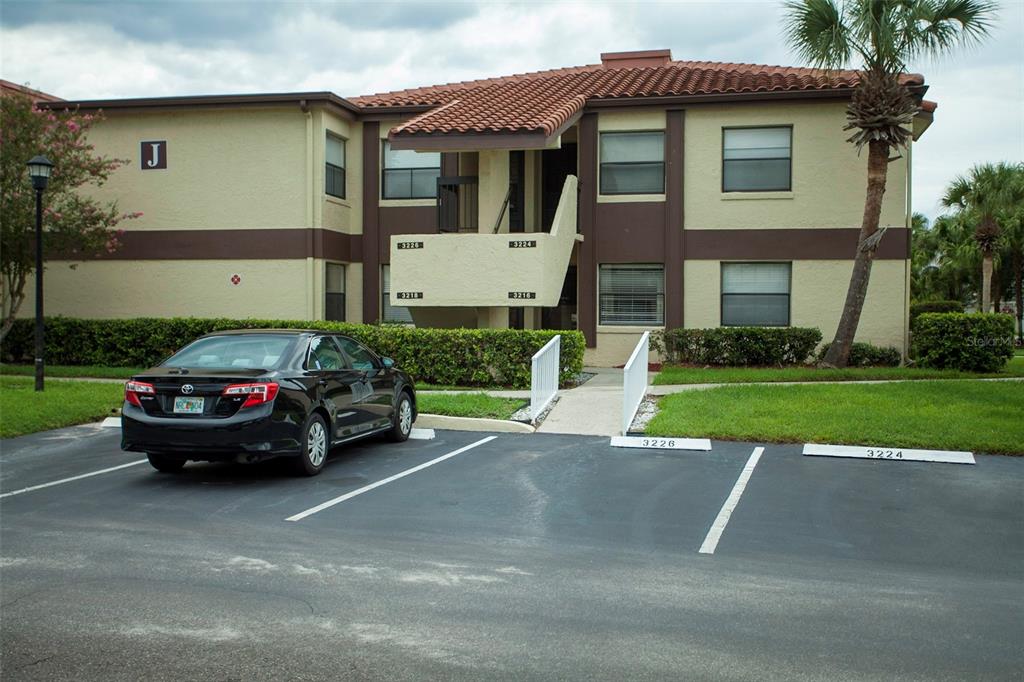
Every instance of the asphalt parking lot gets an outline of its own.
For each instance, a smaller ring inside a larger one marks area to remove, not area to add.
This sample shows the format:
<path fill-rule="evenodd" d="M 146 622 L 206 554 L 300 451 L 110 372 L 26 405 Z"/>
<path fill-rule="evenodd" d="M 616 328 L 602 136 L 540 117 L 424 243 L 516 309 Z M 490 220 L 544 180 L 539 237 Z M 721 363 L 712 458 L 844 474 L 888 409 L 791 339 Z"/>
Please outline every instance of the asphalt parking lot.
<path fill-rule="evenodd" d="M 259 465 L 191 464 L 179 475 L 157 474 L 145 462 L 82 478 L 76 477 L 140 460 L 119 450 L 119 430 L 86 426 L 4 441 L 0 458 L 0 638 L 3 679 L 753 679 L 1019 679 L 1024 662 L 1024 459 L 979 456 L 977 466 L 802 457 L 799 446 L 766 446 L 711 554 L 699 552 L 757 444 L 714 442 L 710 453 L 609 448 L 608 438 L 447 432 L 398 446 L 376 441 L 337 450 L 319 478 L 294 478 L 277 462 Z M 18 492 L 68 478 L 66 483 Z"/>

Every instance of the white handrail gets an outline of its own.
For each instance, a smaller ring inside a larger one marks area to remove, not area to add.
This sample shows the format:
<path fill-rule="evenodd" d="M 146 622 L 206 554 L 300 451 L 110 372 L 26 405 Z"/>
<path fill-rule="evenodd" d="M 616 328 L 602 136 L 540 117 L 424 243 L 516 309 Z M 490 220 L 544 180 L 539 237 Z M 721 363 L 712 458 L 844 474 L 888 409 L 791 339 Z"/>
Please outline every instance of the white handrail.
<path fill-rule="evenodd" d="M 623 373 L 623 390 L 622 435 L 627 435 L 634 418 L 647 391 L 649 346 L 649 332 L 644 332 L 624 368 Z"/>
<path fill-rule="evenodd" d="M 530 411 L 531 421 L 535 424 L 543 411 L 557 395 L 559 384 L 560 360 L 560 345 L 561 335 L 556 335 L 532 356 L 531 371 L 531 392 Z"/>

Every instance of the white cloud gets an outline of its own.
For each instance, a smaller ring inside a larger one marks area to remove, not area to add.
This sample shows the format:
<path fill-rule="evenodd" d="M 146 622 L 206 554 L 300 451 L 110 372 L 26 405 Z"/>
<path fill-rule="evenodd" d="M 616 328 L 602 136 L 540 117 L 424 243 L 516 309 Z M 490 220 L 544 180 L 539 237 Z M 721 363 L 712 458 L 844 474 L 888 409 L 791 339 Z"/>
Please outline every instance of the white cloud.
<path fill-rule="evenodd" d="M 669 47 L 676 59 L 786 63 L 793 62 L 779 35 L 780 2 L 688 2 L 654 3 L 599 2 L 398 4 L 286 3 L 171 3 L 156 5 L 97 3 L 55 4 L 9 0 L 4 3 L 3 77 L 72 99 L 317 90 L 331 90 L 343 96 L 597 62 L 600 52 Z M 1014 0 L 1004 5 L 993 36 L 983 48 L 933 64 L 915 64 L 932 85 L 928 97 L 941 103 L 934 124 L 915 148 L 914 209 L 935 216 L 942 186 L 977 161 L 1024 160 L 1024 3 Z"/>

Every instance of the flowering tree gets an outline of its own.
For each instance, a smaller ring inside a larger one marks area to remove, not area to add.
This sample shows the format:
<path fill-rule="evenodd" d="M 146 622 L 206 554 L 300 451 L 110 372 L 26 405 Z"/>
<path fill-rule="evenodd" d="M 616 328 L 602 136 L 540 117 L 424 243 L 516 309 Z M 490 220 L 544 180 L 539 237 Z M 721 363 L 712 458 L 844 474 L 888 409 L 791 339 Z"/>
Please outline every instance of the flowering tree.
<path fill-rule="evenodd" d="M 103 185 L 110 174 L 128 161 L 97 156 L 86 138 L 88 130 L 100 117 L 67 110 L 59 112 L 37 108 L 29 95 L 18 91 L 5 89 L 0 100 L 0 342 L 6 337 L 25 298 L 25 286 L 35 267 L 35 200 L 26 165 L 27 161 L 38 154 L 46 155 L 55 165 L 44 197 L 44 256 L 77 259 L 116 251 L 122 231 L 115 228 L 121 220 L 139 217 L 142 213 L 122 213 L 114 202 L 104 204 L 88 197 L 86 187 Z"/>

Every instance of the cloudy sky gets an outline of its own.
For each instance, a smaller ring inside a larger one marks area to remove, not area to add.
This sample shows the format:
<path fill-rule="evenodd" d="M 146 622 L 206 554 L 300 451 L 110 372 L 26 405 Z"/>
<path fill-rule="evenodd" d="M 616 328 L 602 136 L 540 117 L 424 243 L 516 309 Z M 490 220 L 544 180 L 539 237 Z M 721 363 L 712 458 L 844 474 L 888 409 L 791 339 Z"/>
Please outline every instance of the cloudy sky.
<path fill-rule="evenodd" d="M 445 82 L 598 62 L 600 52 L 670 47 L 675 59 L 735 61 L 770 64 L 794 64 L 794 59 L 780 39 L 781 2 L 548 2 L 526 3 L 474 2 L 265 2 L 197 0 L 131 2 L 74 2 L 2 0 L 0 11 L 0 77 L 70 99 L 323 90 L 346 96 Z M 941 61 L 912 64 L 911 69 L 924 73 L 931 88 L 927 96 L 939 102 L 935 123 L 914 150 L 914 209 L 935 217 L 942 188 L 951 177 L 979 161 L 1024 160 L 1024 0 L 1003 0 L 992 38 L 983 48 L 961 51 Z"/>

